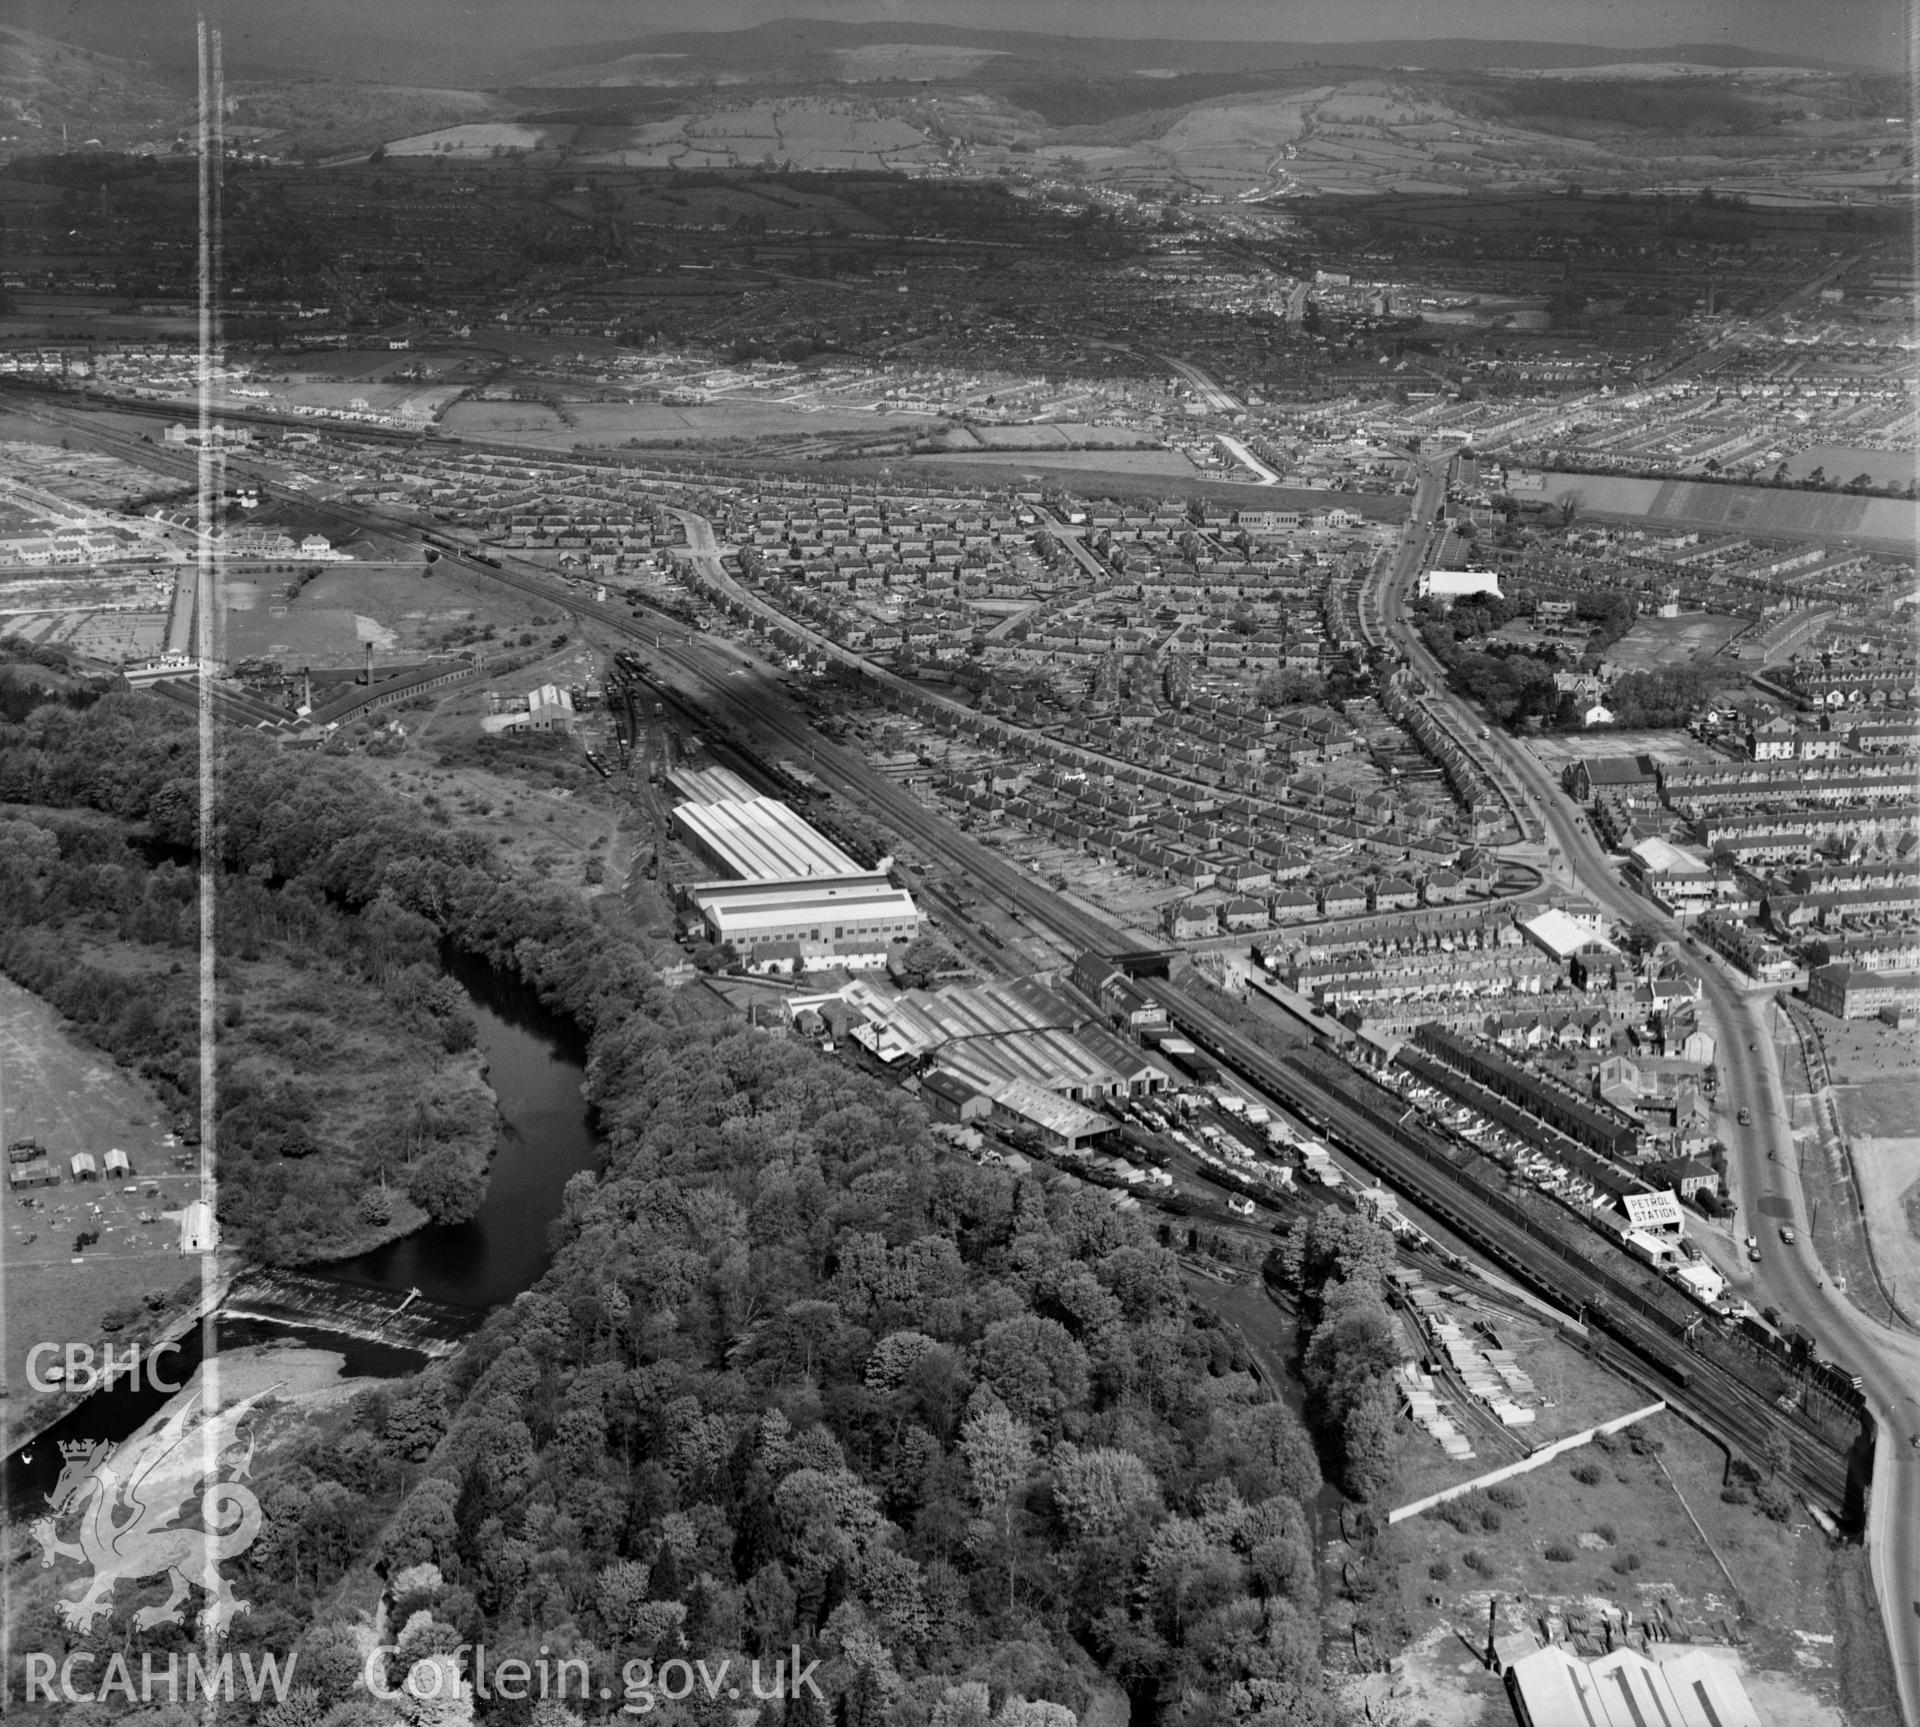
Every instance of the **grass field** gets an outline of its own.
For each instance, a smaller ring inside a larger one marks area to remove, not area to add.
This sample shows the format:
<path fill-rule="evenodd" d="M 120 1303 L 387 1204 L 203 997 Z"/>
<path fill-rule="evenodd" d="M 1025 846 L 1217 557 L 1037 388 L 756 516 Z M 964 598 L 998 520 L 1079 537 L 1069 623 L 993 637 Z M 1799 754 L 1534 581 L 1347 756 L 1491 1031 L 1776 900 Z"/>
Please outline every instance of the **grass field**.
<path fill-rule="evenodd" d="M 464 573 L 443 561 L 425 576 L 420 565 L 329 564 L 288 602 L 283 578 L 265 577 L 228 582 L 227 648 L 234 657 L 263 656 L 292 668 L 358 666 L 369 642 L 374 646 L 376 664 L 415 658 L 476 640 L 491 626 L 498 647 L 519 632 L 558 620 L 516 592 Z"/>
<path fill-rule="evenodd" d="M 5 1139 L 38 1138 L 63 1168 L 59 1185 L 1 1198 L 6 1220 L 0 1234 L 0 1366 L 11 1394 L 3 1416 L 17 1423 L 33 1400 L 24 1380 L 26 1356 L 36 1343 L 92 1340 L 107 1312 L 151 1294 L 169 1294 L 198 1269 L 179 1255 L 177 1224 L 160 1213 L 177 1210 L 194 1196 L 193 1177 L 174 1162 L 191 1156 L 174 1142 L 159 1102 L 143 1083 L 69 1033 L 53 1008 L 5 978 L 0 978 L 0 1065 Z M 64 1159 L 83 1150 L 99 1157 L 112 1147 L 126 1152 L 138 1181 L 75 1183 L 65 1176 Z M 100 1230 L 99 1243 L 76 1257 L 72 1243 L 82 1228 Z M 160 1221 L 141 1223 L 142 1212 Z"/>
<path fill-rule="evenodd" d="M 1688 665 L 1713 658 L 1731 638 L 1747 627 L 1747 620 L 1697 612 L 1673 618 L 1644 618 L 1636 622 L 1628 633 L 1607 650 L 1607 659 L 1627 671 L 1650 671 Z"/>
<path fill-rule="evenodd" d="M 961 449 L 911 457 L 914 466 L 968 466 L 1000 471 L 1053 471 L 1123 475 L 1135 479 L 1159 477 L 1182 480 L 1199 478 L 1192 464 L 1181 452 L 1158 449 L 1129 450 L 1125 449 L 1077 450 L 1056 447 L 1033 449 Z"/>
<path fill-rule="evenodd" d="M 1599 1444 L 1582 1447 L 1511 1481 L 1498 1502 L 1477 1495 L 1446 1517 L 1432 1511 L 1399 1525 L 1408 1594 L 1428 1603 L 1421 1635 L 1461 1628 L 1484 1641 L 1490 1593 L 1498 1602 L 1503 1631 L 1537 1624 L 1543 1614 L 1582 1615 L 1595 1624 L 1602 1606 L 1670 1619 L 1687 1639 L 1714 1645 L 1740 1641 L 1742 1664 L 1779 1704 L 1768 1720 L 1839 1723 L 1840 1672 L 1834 1658 L 1835 1617 L 1827 1595 L 1830 1554 L 1825 1539 L 1798 1506 L 1785 1523 L 1773 1523 L 1750 1504 L 1722 1500 L 1725 1461 L 1718 1447 L 1674 1414 L 1661 1414 Z M 1530 1444 L 1648 1403 L 1647 1395 L 1595 1366 L 1572 1345 L 1522 1325 L 1514 1346 L 1537 1387 L 1557 1404 L 1527 1436 Z M 1503 1460 L 1485 1452 L 1472 1464 L 1448 1464 L 1431 1438 L 1403 1426 L 1401 1503 L 1419 1496 L 1437 1478 L 1467 1479 Z M 1429 1661 L 1464 1659 L 1457 1642 L 1445 1637 L 1426 1646 Z M 1455 1719 L 1505 1721 L 1505 1705 L 1490 1698 L 1488 1710 Z M 1475 1688 L 1455 1682 L 1462 1697 Z"/>
<path fill-rule="evenodd" d="M 874 434 L 894 425 L 915 429 L 928 423 L 927 416 L 890 408 L 878 413 L 862 408 L 811 409 L 786 403 L 748 400 L 679 406 L 657 403 L 568 403 L 561 414 L 542 404 L 466 401 L 456 403 L 441 420 L 444 429 L 457 435 L 550 448 L 616 444 L 635 438 L 644 443 L 747 438 L 781 434 L 853 431 Z"/>
<path fill-rule="evenodd" d="M 911 457 L 911 467 L 933 481 L 964 488 L 1001 484 L 1008 470 L 1056 477 L 1078 496 L 1129 502 L 1198 497 L 1243 508 L 1326 510 L 1341 506 L 1375 522 L 1400 522 L 1410 506 L 1407 496 L 1280 487 L 1219 479 L 1201 474 L 1178 451 L 990 452 Z M 838 462 L 825 465 L 839 473 L 878 473 L 881 463 Z"/>
<path fill-rule="evenodd" d="M 1905 485 L 1915 480 L 1920 468 L 1912 451 L 1875 449 L 1851 446 L 1817 445 L 1792 455 L 1787 462 L 1789 475 L 1797 479 L 1807 478 L 1816 468 L 1824 468 L 1827 477 L 1845 482 L 1865 472 L 1875 484 Z"/>
<path fill-rule="evenodd" d="M 1821 540 L 1857 539 L 1902 549 L 1911 549 L 1920 519 L 1920 507 L 1908 501 L 1728 484 L 1547 472 L 1544 497 L 1553 502 L 1574 496 L 1586 512 L 1597 515 L 1655 520 L 1683 526 Z"/>
<path fill-rule="evenodd" d="M 1920 1314 L 1920 1133 L 1920 1048 L 1910 1032 L 1899 1031 L 1875 1021 L 1835 1022 L 1821 1016 L 1814 1018 L 1834 1082 L 1834 1094 L 1878 1271 L 1898 1305 L 1908 1314 Z"/>

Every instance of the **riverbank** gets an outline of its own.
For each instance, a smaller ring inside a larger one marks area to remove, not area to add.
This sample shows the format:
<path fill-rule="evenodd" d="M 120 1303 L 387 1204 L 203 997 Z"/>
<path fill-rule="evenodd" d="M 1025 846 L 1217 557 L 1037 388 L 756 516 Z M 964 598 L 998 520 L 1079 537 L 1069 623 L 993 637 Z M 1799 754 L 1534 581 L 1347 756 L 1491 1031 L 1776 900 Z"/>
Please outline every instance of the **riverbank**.
<path fill-rule="evenodd" d="M 133 1348 L 145 1358 L 156 1349 L 188 1336 L 207 1314 L 216 1312 L 245 1267 L 236 1255 L 192 1298 L 150 1317 L 150 1322 L 111 1338 L 97 1337 L 91 1340 L 98 1347 L 110 1342 L 120 1360 Z M 31 1444 L 34 1439 L 85 1403 L 90 1394 L 62 1389 L 36 1395 L 29 1403 L 11 1397 L 0 1421 L 0 1454 L 9 1454 Z"/>

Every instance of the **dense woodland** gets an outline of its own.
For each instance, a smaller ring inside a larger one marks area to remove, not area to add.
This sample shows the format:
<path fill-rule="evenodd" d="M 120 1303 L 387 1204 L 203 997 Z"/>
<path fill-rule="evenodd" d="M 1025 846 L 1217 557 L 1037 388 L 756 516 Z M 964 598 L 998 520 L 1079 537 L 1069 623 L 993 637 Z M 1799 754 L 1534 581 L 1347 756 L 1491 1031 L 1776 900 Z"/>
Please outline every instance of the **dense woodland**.
<path fill-rule="evenodd" d="M 440 971 L 438 927 L 386 897 L 349 905 L 311 879 L 250 868 L 227 871 L 216 901 L 218 1064 L 216 1068 L 221 1220 L 228 1243 L 267 1263 L 290 1264 L 355 1250 L 394 1229 L 469 1218 L 482 1200 L 495 1128 L 463 992 Z M 195 761 L 192 733 L 147 698 L 114 696 L 83 712 L 71 690 L 0 729 L 0 970 L 53 1004 L 85 1038 L 148 1080 L 191 1144 L 200 1122 L 199 888 L 185 833 L 151 818 L 181 791 L 178 769 Z M 96 750 L 117 754 L 142 729 L 148 748 L 117 760 L 111 788 L 95 776 Z"/>
<path fill-rule="evenodd" d="M 767 1706 L 762 1722 L 1045 1727 L 1132 1719 L 1292 1727 L 1339 1719 L 1321 1668 L 1323 1594 L 1312 1513 L 1321 1471 L 1303 1423 L 1250 1372 L 1238 1339 L 1193 1302 L 1168 1248 L 1092 1191 L 1065 1192 L 973 1164 L 933 1142 L 917 1103 L 800 1045 L 682 1014 L 619 919 L 556 889 L 511 877 L 485 846 L 370 788 L 351 767 L 235 735 L 224 754 L 219 852 L 231 883 L 344 908 L 347 934 L 431 929 L 519 974 L 590 1037 L 589 1087 L 606 1137 L 607 1168 L 569 1183 L 553 1269 L 445 1365 L 304 1421 L 254 1466 L 268 1531 L 229 1571 L 254 1610 L 235 1624 L 237 1650 L 300 1647 L 300 1691 L 268 1715 L 276 1727 L 359 1727 L 448 1716 L 357 1692 L 357 1632 L 386 1591 L 396 1672 L 463 1642 L 486 1644 L 488 1666 L 539 1652 L 582 1660 L 615 1702 L 570 1703 L 574 1715 L 618 1707 L 627 1662 L 701 1656 L 818 1658 L 823 1697 Z M 47 705 L 0 733 L 0 798 L 63 848 L 91 809 L 189 851 L 195 841 L 194 740 L 184 715 L 123 693 L 81 711 Z M 1350 1493 L 1377 1499 L 1391 1478 L 1381 1446 L 1384 1246 L 1351 1220 L 1289 1239 L 1271 1273 L 1303 1303 L 1312 1415 Z M 1390 1556 L 1364 1513 L 1338 1591 L 1344 1619 L 1375 1610 Z M 124 1618 L 81 1640 L 54 1622 L 49 1601 L 15 1627 L 14 1648 L 122 1647 Z M 480 1718 L 564 1727 L 568 1710 L 495 1699 Z M 695 1700 L 655 1708 L 663 1721 L 726 1720 L 728 1704 Z M 137 1640 L 160 1651 L 180 1634 L 164 1627 Z"/>

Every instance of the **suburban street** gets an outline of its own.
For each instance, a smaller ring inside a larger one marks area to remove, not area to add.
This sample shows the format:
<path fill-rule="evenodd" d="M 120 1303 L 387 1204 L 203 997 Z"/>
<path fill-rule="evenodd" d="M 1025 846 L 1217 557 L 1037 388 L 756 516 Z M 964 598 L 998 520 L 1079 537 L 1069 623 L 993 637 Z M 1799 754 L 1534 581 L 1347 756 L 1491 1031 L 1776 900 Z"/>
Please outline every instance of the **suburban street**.
<path fill-rule="evenodd" d="M 1920 1337 L 1871 1321 L 1834 1288 L 1813 1254 L 1776 1050 L 1767 1026 L 1772 991 L 1743 989 L 1684 935 L 1679 925 L 1622 882 L 1612 860 L 1546 766 L 1517 738 L 1496 726 L 1477 744 L 1490 773 L 1504 768 L 1570 882 L 1613 917 L 1655 926 L 1673 945 L 1684 968 L 1701 980 L 1703 1013 L 1716 1040 L 1722 1111 L 1751 1110 L 1752 1126 L 1730 1132 L 1730 1176 L 1746 1229 L 1762 1238 L 1762 1261 L 1753 1269 L 1756 1305 L 1771 1304 L 1815 1336 L 1820 1353 L 1859 1375 L 1880 1429 L 1872 1483 L 1867 1541 L 1907 1720 L 1920 1722 L 1920 1447 Z M 1439 704 L 1457 716 L 1462 735 L 1475 739 L 1485 717 L 1446 686 L 1444 671 L 1409 624 L 1404 608 L 1430 539 L 1426 526 L 1444 493 L 1445 458 L 1426 464 L 1401 549 L 1377 597 L 1378 615 Z M 1778 1237 L 1783 1223 L 1800 1227 L 1799 1245 L 1787 1248 Z"/>

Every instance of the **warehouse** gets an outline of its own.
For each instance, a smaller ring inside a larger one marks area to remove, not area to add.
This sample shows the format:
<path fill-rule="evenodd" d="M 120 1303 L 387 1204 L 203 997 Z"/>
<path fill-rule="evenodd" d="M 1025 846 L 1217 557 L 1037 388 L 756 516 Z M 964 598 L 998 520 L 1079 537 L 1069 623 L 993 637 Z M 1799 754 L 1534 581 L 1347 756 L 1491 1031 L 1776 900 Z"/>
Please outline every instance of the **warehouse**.
<path fill-rule="evenodd" d="M 993 1117 L 1015 1127 L 1025 1127 L 1037 1133 L 1042 1142 L 1052 1149 L 1072 1152 L 1086 1149 L 1115 1128 L 1110 1120 L 1080 1105 L 1021 1080 L 1003 1081 L 993 1093 Z"/>
<path fill-rule="evenodd" d="M 1676 1727 L 1761 1727 L 1761 1721 L 1738 1674 L 1725 1662 L 1705 1650 L 1692 1650 L 1658 1664 L 1639 1651 L 1623 1647 L 1593 1661 L 1581 1661 L 1556 1644 L 1520 1656 L 1506 1665 L 1505 1682 L 1518 1727 L 1646 1727 L 1655 1722 Z"/>
<path fill-rule="evenodd" d="M 895 997 L 864 991 L 859 998 L 870 1020 L 854 1034 L 884 1062 L 936 1058 L 940 1068 L 993 1096 L 1003 1084 L 1018 1081 L 1081 1103 L 1115 1096 L 1142 1096 L 1170 1088 L 1175 1076 L 1165 1065 L 1118 1038 L 1041 980 L 1024 978 L 932 993 L 912 991 Z"/>
<path fill-rule="evenodd" d="M 1704 860 L 1659 836 L 1648 836 L 1631 847 L 1628 874 L 1654 902 L 1680 918 L 1695 915 L 1711 906 L 1719 890 L 1715 869 Z"/>
<path fill-rule="evenodd" d="M 747 881 L 789 881 L 825 876 L 850 876 L 861 872 L 858 864 L 780 802 L 769 797 L 680 804 L 671 812 L 678 835 L 695 854 L 729 877 Z"/>
<path fill-rule="evenodd" d="M 690 893 L 713 942 L 730 945 L 750 964 L 756 949 L 772 944 L 798 944 L 807 958 L 866 968 L 884 965 L 889 945 L 911 939 L 918 933 L 922 919 L 909 893 L 893 887 L 885 875 L 856 872 L 830 879 L 699 885 Z"/>

